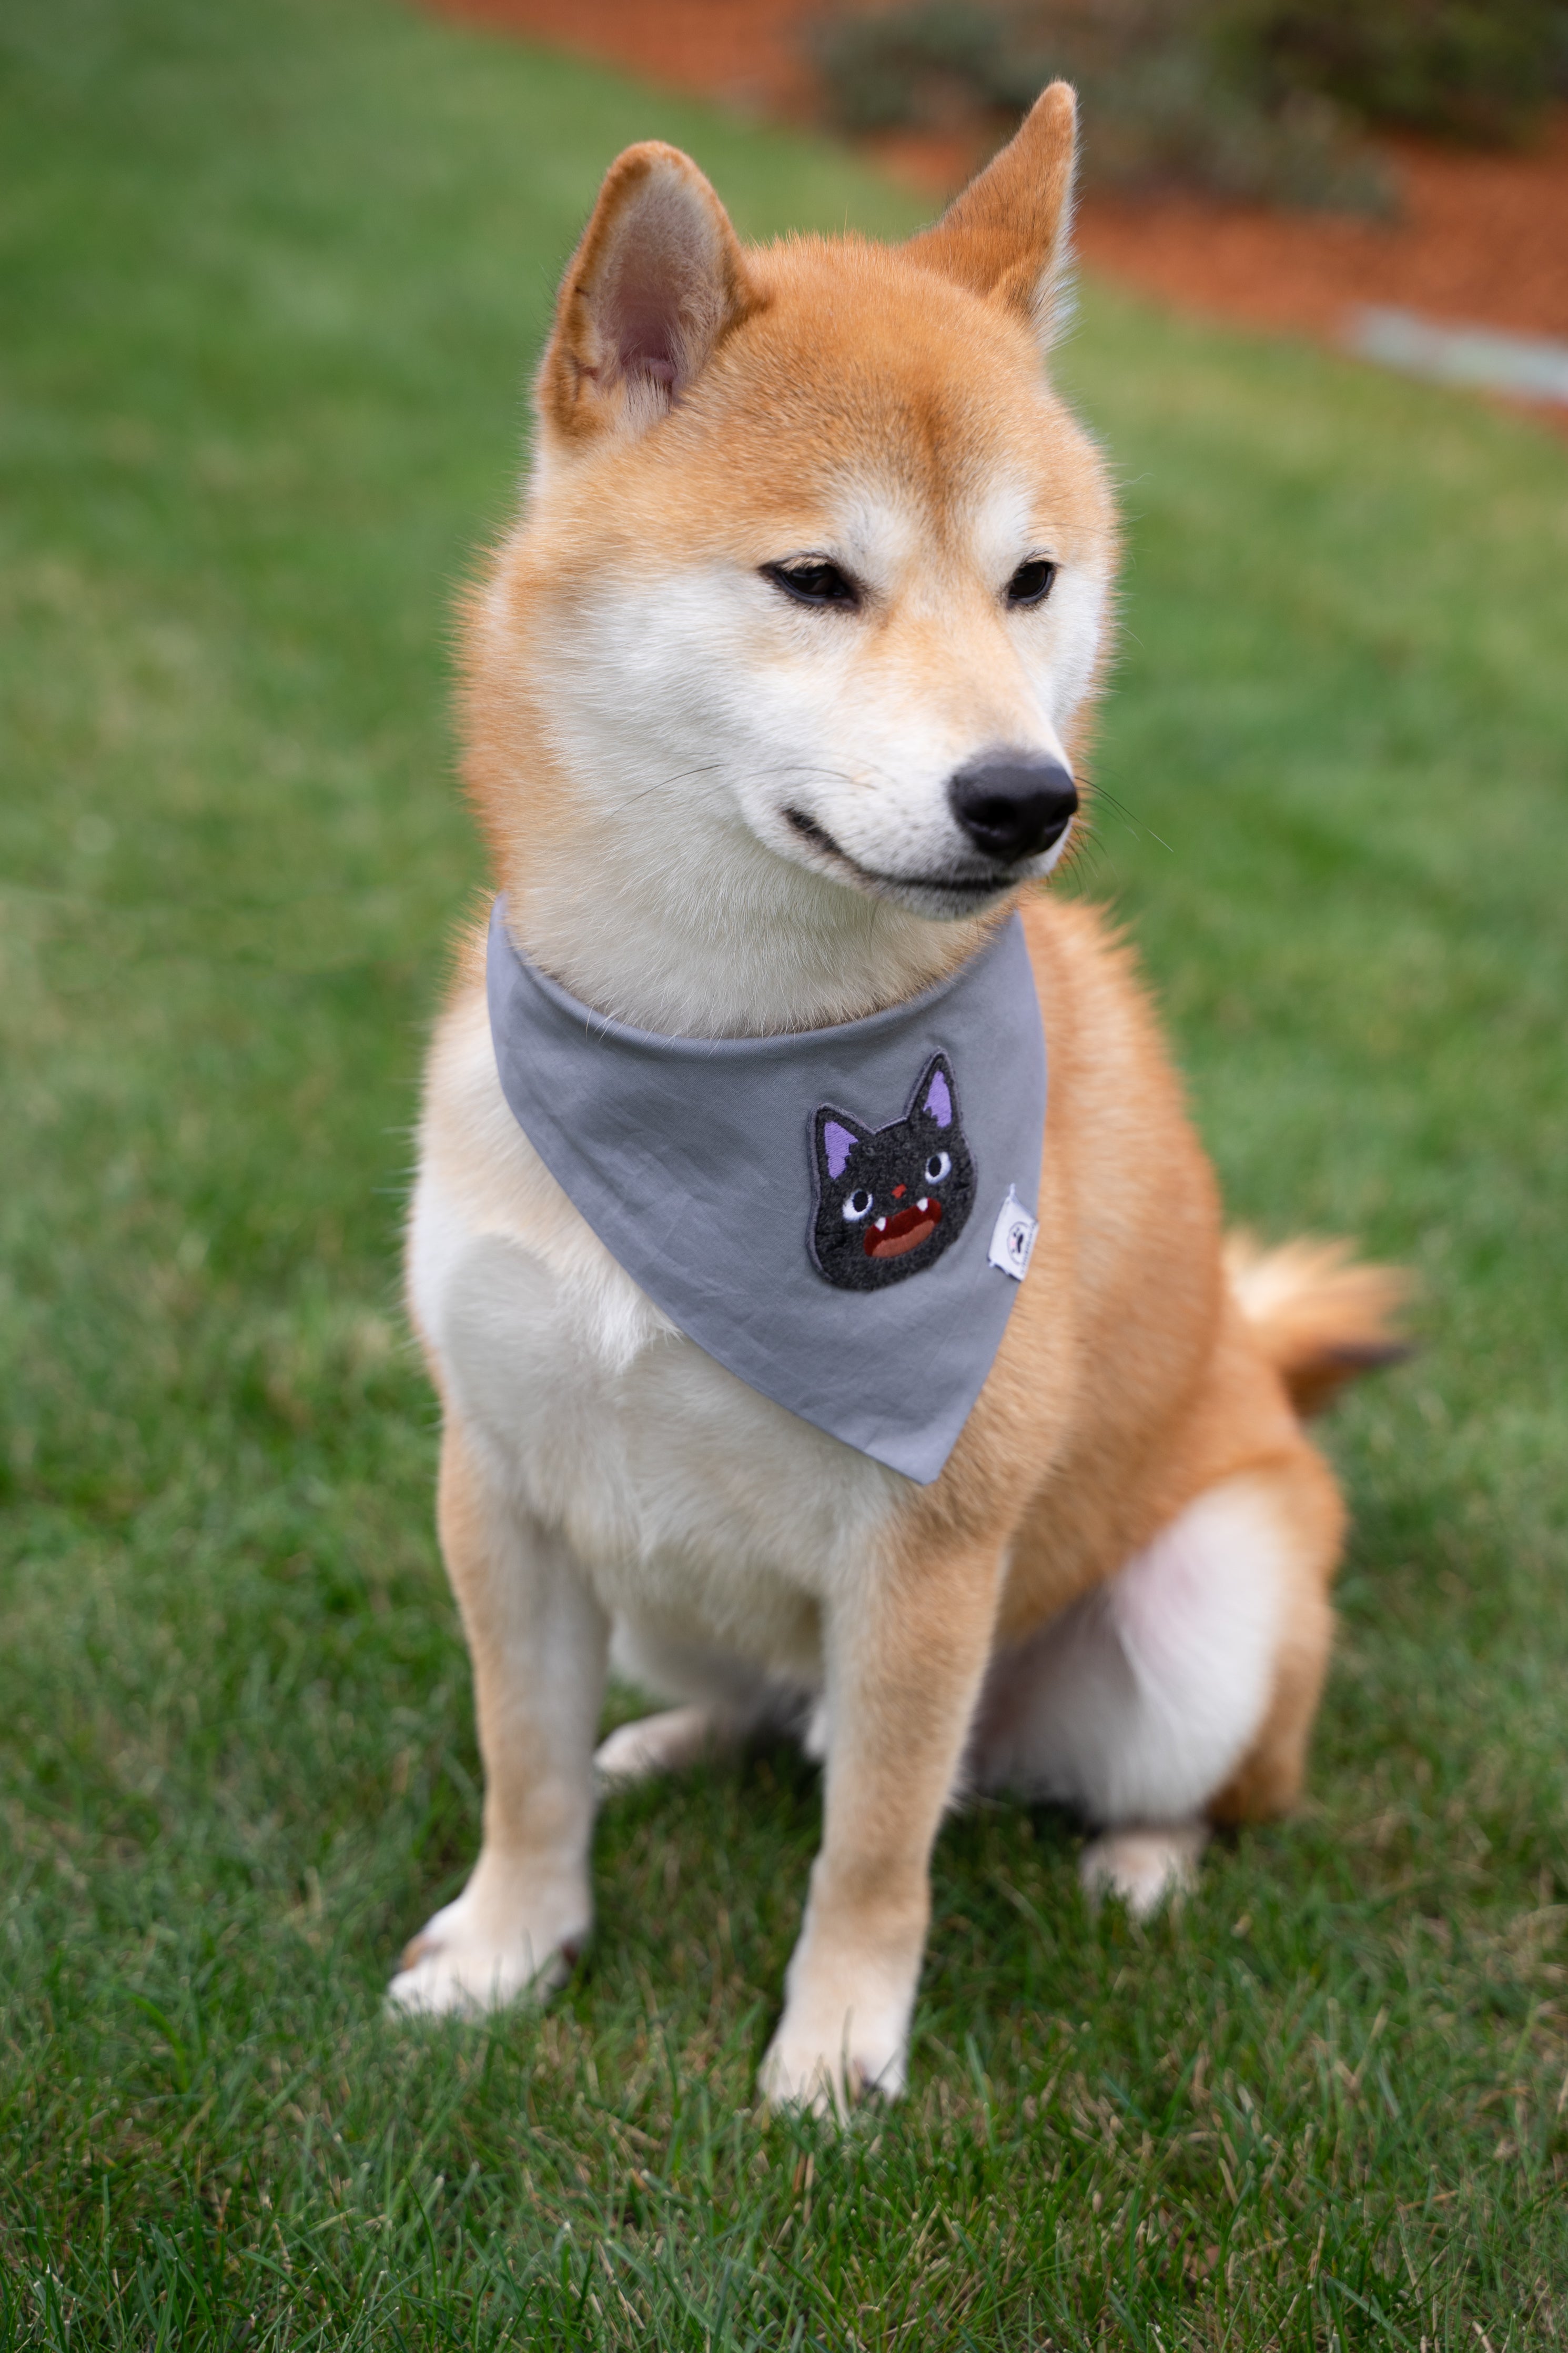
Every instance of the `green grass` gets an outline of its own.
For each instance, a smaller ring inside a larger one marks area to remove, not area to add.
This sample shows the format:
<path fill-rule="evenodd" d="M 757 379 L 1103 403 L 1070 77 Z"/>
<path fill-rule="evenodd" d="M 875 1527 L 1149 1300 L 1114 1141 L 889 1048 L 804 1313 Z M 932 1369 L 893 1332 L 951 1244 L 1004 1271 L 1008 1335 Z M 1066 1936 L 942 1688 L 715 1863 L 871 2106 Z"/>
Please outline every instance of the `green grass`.
<path fill-rule="evenodd" d="M 909 2100 L 846 2138 L 749 2112 L 816 1830 L 815 1777 L 783 1751 L 617 1799 L 601 1823 L 597 1941 L 553 2010 L 465 2031 L 394 2030 L 378 2003 L 399 1940 L 458 1884 L 476 1841 L 477 1777 L 465 1662 L 431 1539 L 434 1409 L 398 1320 L 395 1261 L 422 1029 L 479 860 L 449 782 L 443 659 L 452 585 L 510 499 L 524 372 L 599 169 L 620 142 L 655 131 L 695 146 L 752 235 L 795 224 L 904 226 L 902 200 L 832 153 L 359 0 L 7 0 L 0 18 L 0 1032 L 4 1547 L 0 1573 L 0 2337 L 49 2348 L 847 2347 L 1542 2347 L 1567 2338 L 1564 1677 L 1564 1241 L 1568 449 L 1530 427 L 1314 354 L 1177 325 L 1095 289 L 1062 366 L 1128 484 L 1127 650 L 1107 712 L 1099 771 L 1137 822 L 1106 812 L 1093 883 L 1116 894 L 1156 975 L 1234 1209 L 1269 1230 L 1345 1229 L 1423 1271 L 1425 1355 L 1346 1409 L 1331 1433 L 1357 1511 L 1341 1645 L 1303 1814 L 1217 1849 L 1185 1914 L 1143 1933 L 1079 1903 L 1074 1827 L 1046 1812 L 986 1805 L 945 1829 Z"/>

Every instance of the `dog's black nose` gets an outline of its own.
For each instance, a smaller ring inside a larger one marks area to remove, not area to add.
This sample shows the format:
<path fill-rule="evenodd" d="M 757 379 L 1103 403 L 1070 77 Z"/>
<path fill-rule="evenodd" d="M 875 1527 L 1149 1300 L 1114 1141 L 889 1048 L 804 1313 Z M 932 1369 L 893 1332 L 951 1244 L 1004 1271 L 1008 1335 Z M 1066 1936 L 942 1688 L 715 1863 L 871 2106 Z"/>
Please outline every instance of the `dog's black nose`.
<path fill-rule="evenodd" d="M 998 862 L 1013 863 L 1037 854 L 1059 839 L 1079 806 L 1079 796 L 1070 772 L 1057 758 L 1042 754 L 999 752 L 983 755 L 954 774 L 948 787 L 949 801 L 957 823 L 977 849 Z"/>

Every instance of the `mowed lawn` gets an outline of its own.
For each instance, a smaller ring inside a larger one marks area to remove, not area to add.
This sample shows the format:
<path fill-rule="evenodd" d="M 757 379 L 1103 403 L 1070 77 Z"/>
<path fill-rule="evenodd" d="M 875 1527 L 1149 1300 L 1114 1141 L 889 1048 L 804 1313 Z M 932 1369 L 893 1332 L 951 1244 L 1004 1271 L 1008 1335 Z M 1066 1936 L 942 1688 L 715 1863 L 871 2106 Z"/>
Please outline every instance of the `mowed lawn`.
<path fill-rule="evenodd" d="M 512 498 L 526 371 L 600 169 L 622 142 L 659 132 L 696 150 L 748 231 L 913 225 L 908 203 L 834 153 L 366 0 L 8 0 L 0 17 L 0 2333 L 7 2344 L 71 2348 L 1531 2348 L 1568 2342 L 1565 1368 L 1568 1156 L 1568 446 L 1537 427 L 1308 352 L 1178 324 L 1093 286 L 1059 364 L 1126 484 L 1125 650 L 1104 715 L 1099 844 L 1077 884 L 1113 897 L 1143 949 L 1237 1215 L 1269 1233 L 1342 1229 L 1420 1270 L 1422 1354 L 1354 1398 L 1328 1432 L 1356 1507 L 1342 1634 L 1303 1812 L 1217 1847 L 1185 1912 L 1142 1932 L 1079 1901 L 1077 1827 L 1047 1810 L 987 1803 L 945 1828 L 909 2098 L 847 2136 L 757 2114 L 752 2094 L 818 1824 L 815 1773 L 779 1749 L 616 1799 L 598 1832 L 599 1934 L 552 2010 L 422 2033 L 384 2021 L 380 1995 L 401 1940 L 462 1882 L 479 1802 L 466 1665 L 431 1535 L 435 1409 L 399 1317 L 396 1265 L 422 1035 L 441 985 L 447 929 L 483 879 L 452 781 L 445 661 L 453 590 Z"/>

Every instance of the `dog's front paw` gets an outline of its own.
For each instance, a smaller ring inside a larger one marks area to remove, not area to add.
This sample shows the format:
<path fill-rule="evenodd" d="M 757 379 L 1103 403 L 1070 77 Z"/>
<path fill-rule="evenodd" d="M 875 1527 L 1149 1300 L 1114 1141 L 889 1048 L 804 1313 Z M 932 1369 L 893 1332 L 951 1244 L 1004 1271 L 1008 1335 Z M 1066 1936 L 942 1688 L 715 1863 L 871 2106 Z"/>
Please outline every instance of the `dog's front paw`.
<path fill-rule="evenodd" d="M 507 1912 L 468 1893 L 437 1913 L 405 1948 L 386 1996 L 389 2010 L 405 2016 L 479 2016 L 525 1996 L 542 2001 L 565 1979 L 589 1931 L 585 1905 L 519 1906 Z"/>
<path fill-rule="evenodd" d="M 893 2010 L 867 2004 L 858 2014 L 854 2007 L 837 2003 L 806 2005 L 791 1999 L 758 2073 L 760 2092 L 768 2104 L 845 2119 L 855 2102 L 869 2094 L 887 2101 L 900 2096 L 906 2082 L 908 2046 L 908 2004 L 900 2003 Z"/>
<path fill-rule="evenodd" d="M 1196 1886 L 1198 1862 L 1208 1837 L 1208 1828 L 1203 1821 L 1160 1827 L 1110 1831 L 1088 1844 L 1079 1862 L 1079 1878 L 1092 1907 L 1107 1894 L 1121 1899 L 1135 1920 L 1149 1920 L 1167 1901 L 1174 1905 Z"/>

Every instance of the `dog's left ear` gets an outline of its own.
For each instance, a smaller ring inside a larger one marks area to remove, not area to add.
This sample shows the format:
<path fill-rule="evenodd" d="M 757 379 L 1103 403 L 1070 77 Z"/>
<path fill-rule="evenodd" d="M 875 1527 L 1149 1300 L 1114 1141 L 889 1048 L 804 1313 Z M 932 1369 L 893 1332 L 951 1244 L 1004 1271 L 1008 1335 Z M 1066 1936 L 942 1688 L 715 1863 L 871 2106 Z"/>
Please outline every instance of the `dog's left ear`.
<path fill-rule="evenodd" d="M 606 431 L 637 437 L 662 417 L 700 374 L 724 336 L 760 304 L 731 224 L 710 184 L 686 154 L 651 141 L 624 151 L 607 173 L 592 216 L 565 276 L 537 388 L 542 418 L 579 447 Z"/>
<path fill-rule="evenodd" d="M 1070 226 L 1077 141 L 1077 103 L 1071 85 L 1058 80 L 1047 87 L 1013 139 L 963 191 L 933 227 L 911 238 L 905 249 L 911 259 L 1020 314 L 1044 348 L 1049 346 L 1058 313 Z"/>

